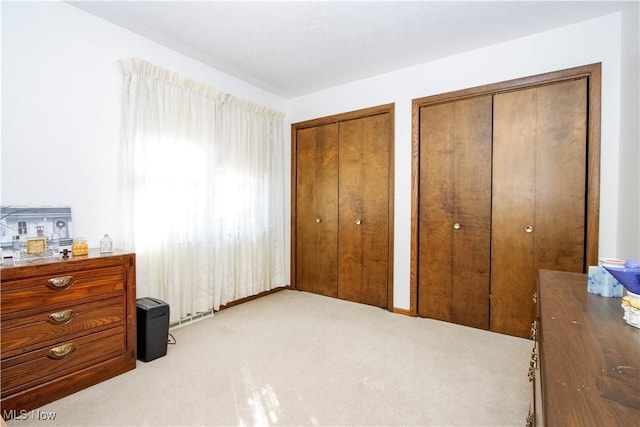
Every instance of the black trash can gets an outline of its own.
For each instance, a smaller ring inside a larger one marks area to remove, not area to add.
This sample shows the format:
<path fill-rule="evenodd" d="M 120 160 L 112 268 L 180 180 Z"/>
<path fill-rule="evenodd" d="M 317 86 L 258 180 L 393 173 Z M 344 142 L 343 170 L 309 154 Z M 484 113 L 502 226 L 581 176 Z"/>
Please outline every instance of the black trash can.
<path fill-rule="evenodd" d="M 163 301 L 155 298 L 146 297 L 137 299 L 137 358 L 142 361 L 147 362 L 165 356 L 167 352 L 169 321 L 169 305 Z"/>

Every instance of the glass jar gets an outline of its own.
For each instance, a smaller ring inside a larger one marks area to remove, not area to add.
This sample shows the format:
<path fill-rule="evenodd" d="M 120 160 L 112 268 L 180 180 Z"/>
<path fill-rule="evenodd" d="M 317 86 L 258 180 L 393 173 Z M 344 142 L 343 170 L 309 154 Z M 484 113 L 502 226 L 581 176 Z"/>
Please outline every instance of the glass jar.
<path fill-rule="evenodd" d="M 109 236 L 108 234 L 105 234 L 100 243 L 100 253 L 103 254 L 112 253 L 113 251 L 113 241 Z"/>
<path fill-rule="evenodd" d="M 79 237 L 78 238 L 74 238 L 72 244 L 72 255 L 75 256 L 79 256 L 88 255 L 89 248 L 87 240 L 83 238 Z"/>

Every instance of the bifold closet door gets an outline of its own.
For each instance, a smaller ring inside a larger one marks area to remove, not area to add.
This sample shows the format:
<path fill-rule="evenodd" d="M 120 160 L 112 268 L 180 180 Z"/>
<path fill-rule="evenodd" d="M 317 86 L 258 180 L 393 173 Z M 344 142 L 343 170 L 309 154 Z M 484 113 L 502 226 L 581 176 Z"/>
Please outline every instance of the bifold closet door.
<path fill-rule="evenodd" d="M 337 275 L 338 271 L 337 257 L 338 243 L 338 124 L 334 123 L 321 126 L 299 129 L 296 134 L 296 181 L 296 201 L 297 205 L 296 220 L 296 232 L 299 237 L 296 241 L 296 285 L 298 289 L 323 295 L 337 297 L 338 293 Z"/>
<path fill-rule="evenodd" d="M 533 295 L 536 289 L 537 270 L 544 269 L 583 272 L 585 266 L 587 130 L 587 82 L 584 78 L 495 95 L 494 100 L 493 184 L 492 237 L 491 331 L 528 338 L 534 315 Z"/>
<path fill-rule="evenodd" d="M 492 96 L 487 95 L 474 98 L 420 107 L 419 225 L 418 284 L 418 315 L 484 329 L 489 327 L 490 243 L 491 217 Z"/>
<path fill-rule="evenodd" d="M 339 215 L 338 298 L 387 308 L 388 304 L 387 296 L 389 268 L 389 219 L 390 123 L 389 114 L 386 113 L 339 122 Z"/>

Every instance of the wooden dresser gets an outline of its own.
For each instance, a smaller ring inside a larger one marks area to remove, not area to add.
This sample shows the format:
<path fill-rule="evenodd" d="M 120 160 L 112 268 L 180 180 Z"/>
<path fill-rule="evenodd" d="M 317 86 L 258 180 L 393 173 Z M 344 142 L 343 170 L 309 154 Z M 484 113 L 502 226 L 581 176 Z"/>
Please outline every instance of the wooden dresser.
<path fill-rule="evenodd" d="M 535 332 L 536 341 L 530 377 L 534 385 L 534 400 L 535 416 L 528 420 L 537 425 L 558 426 L 625 426 L 637 425 L 640 421 L 640 330 L 629 325 L 624 321 L 620 298 L 600 297 L 587 292 L 587 276 L 583 274 L 544 270 L 539 272 L 538 297 L 538 322 Z"/>
<path fill-rule="evenodd" d="M 18 266 L 4 264 L 0 270 L 1 386 L 1 405 L 3 417 L 10 418 L 135 368 L 136 364 L 136 322 L 135 253 L 117 253 L 102 256 L 92 249 L 89 255 L 58 260 L 41 260 L 22 263 Z"/>

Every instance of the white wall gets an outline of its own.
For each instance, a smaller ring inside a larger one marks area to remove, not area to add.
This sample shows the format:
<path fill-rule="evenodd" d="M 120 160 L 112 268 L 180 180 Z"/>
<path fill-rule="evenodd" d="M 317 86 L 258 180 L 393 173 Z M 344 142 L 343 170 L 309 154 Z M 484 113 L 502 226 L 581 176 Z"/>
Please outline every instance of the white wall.
<path fill-rule="evenodd" d="M 640 109 L 640 2 L 630 3 L 630 10 L 622 16 L 622 53 L 621 72 L 622 88 L 620 101 L 621 105 L 620 164 L 619 172 L 620 188 L 619 192 L 618 243 L 618 257 L 626 259 L 631 257 L 640 258 Z"/>
<path fill-rule="evenodd" d="M 596 19 L 454 56 L 300 97 L 290 101 L 288 118 L 292 123 L 342 112 L 393 102 L 396 108 L 395 141 L 394 307 L 408 309 L 410 303 L 409 280 L 410 271 L 411 165 L 411 100 L 416 98 L 598 62 L 602 62 L 602 122 L 600 255 L 617 256 L 619 165 L 620 142 L 621 32 L 621 14 L 614 14 Z"/>
<path fill-rule="evenodd" d="M 597 62 L 603 62 L 601 201 L 600 250 L 602 256 L 637 257 L 640 233 L 638 198 L 640 191 L 636 188 L 635 197 L 619 199 L 620 181 L 631 180 L 630 188 L 638 184 L 638 96 L 625 92 L 638 77 L 637 54 L 634 61 L 627 52 L 637 49 L 638 16 L 622 32 L 621 16 L 616 14 L 413 67 L 286 101 L 64 3 L 2 3 L 2 126 L 0 203 L 4 204 L 53 205 L 71 205 L 74 218 L 74 234 L 86 236 L 92 246 L 96 246 L 102 234 L 118 229 L 117 194 L 117 165 L 120 125 L 122 73 L 118 60 L 136 56 L 254 102 L 288 113 L 285 135 L 289 135 L 290 123 L 392 102 L 396 105 L 394 305 L 399 308 L 409 308 L 409 286 L 411 155 L 411 100 L 420 97 Z M 621 59 L 636 66 L 621 72 Z"/>
<path fill-rule="evenodd" d="M 284 100 L 203 64 L 62 2 L 2 2 L 2 178 L 0 200 L 2 204 L 21 205 L 69 205 L 72 209 L 74 235 L 86 237 L 92 247 L 97 246 L 103 233 L 111 233 L 117 246 L 118 239 L 117 182 L 122 82 L 123 73 L 119 61 L 126 58 L 139 57 L 181 74 L 209 84 L 223 91 L 284 112 L 287 104 Z"/>

